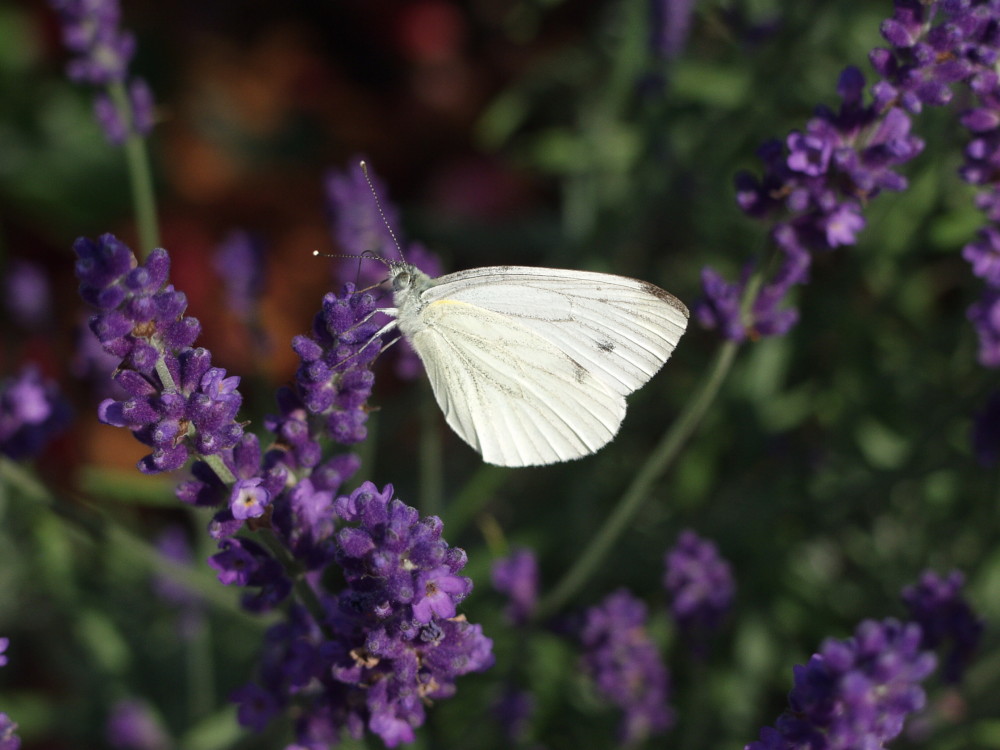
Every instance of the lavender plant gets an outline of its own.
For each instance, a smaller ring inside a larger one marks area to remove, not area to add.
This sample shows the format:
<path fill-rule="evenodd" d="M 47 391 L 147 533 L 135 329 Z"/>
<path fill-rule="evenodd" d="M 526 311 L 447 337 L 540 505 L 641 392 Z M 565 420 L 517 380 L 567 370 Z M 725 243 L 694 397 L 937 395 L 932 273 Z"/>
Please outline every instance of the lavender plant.
<path fill-rule="evenodd" d="M 16 733 L 18 726 L 6 712 L 0 712 L 0 750 L 18 750 L 21 746 L 21 741 Z M 5 653 L 9 645 L 9 638 L 3 637 L 0 640 L 0 667 L 5 666 L 8 662 L 8 658 Z"/>
<path fill-rule="evenodd" d="M 367 728 L 391 747 L 414 739 L 414 729 L 425 721 L 424 703 L 452 695 L 457 677 L 492 665 L 491 640 L 457 613 L 457 605 L 470 593 L 472 581 L 459 575 L 466 562 L 465 553 L 442 540 L 443 523 L 437 518 L 420 519 L 417 511 L 395 498 L 391 485 L 380 490 L 368 481 L 348 495 L 338 495 L 344 482 L 358 467 L 350 453 L 323 459 L 318 439 L 324 435 L 345 446 L 365 440 L 366 403 L 374 381 L 369 366 L 380 347 L 371 318 L 375 301 L 346 285 L 343 296 L 327 294 L 310 336 L 299 336 L 293 344 L 302 359 L 295 388 L 279 392 L 280 413 L 266 422 L 276 441 L 266 452 L 236 418 L 240 405 L 239 378 L 211 365 L 211 352 L 192 346 L 201 328 L 197 320 L 185 316 L 186 298 L 168 283 L 169 255 L 157 248 L 142 265 L 117 238 L 107 234 L 95 241 L 82 238 L 75 244 L 81 296 L 101 310 L 90 323 L 106 350 L 122 358 L 115 377 L 130 398 L 103 401 L 98 411 L 103 422 L 128 429 L 153 451 L 138 463 L 142 473 L 171 472 L 195 457 L 194 479 L 179 486 L 178 498 L 191 504 L 218 508 L 208 529 L 221 550 L 208 561 L 224 584 L 251 588 L 242 605 L 254 613 L 275 609 L 296 589 L 301 603 L 289 607 L 289 620 L 271 628 L 265 636 L 260 685 L 250 685 L 235 693 L 241 723 L 259 730 L 275 715 L 296 704 L 296 731 L 300 744 L 335 743 L 343 730 L 358 739 Z M 339 570 L 347 587 L 328 591 L 322 582 L 331 566 Z M 252 519 L 255 536 L 236 536 Z"/>

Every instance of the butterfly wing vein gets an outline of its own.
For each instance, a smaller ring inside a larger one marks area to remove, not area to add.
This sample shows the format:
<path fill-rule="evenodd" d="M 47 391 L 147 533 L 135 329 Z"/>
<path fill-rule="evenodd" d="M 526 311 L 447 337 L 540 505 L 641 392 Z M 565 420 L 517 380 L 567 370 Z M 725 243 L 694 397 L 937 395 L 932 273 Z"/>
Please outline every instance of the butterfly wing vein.
<path fill-rule="evenodd" d="M 467 303 L 449 299 L 426 305 L 421 314 L 425 325 L 410 341 L 425 365 L 436 399 L 449 425 L 489 463 L 505 466 L 540 465 L 577 458 L 592 453 L 610 441 L 617 432 L 625 413 L 625 397 L 563 348 L 526 325 L 524 321 Z"/>

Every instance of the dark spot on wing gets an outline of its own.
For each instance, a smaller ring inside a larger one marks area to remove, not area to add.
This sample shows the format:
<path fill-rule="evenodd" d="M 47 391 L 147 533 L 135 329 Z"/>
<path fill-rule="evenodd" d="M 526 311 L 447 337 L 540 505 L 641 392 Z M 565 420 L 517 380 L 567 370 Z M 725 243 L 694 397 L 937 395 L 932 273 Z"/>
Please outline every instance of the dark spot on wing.
<path fill-rule="evenodd" d="M 586 380 L 588 376 L 588 373 L 586 369 L 578 363 L 574 361 L 574 374 L 575 378 L 578 383 L 583 384 Z"/>
<path fill-rule="evenodd" d="M 615 350 L 615 345 L 610 341 L 603 341 L 598 343 L 598 349 L 602 352 L 607 353 L 611 353 Z"/>

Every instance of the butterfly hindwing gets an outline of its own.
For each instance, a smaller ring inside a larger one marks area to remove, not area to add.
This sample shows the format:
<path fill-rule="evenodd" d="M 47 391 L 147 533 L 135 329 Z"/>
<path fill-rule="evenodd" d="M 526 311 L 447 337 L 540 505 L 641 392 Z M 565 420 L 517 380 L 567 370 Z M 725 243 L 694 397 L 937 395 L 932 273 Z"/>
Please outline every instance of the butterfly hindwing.
<path fill-rule="evenodd" d="M 420 313 L 424 326 L 411 337 L 411 343 L 424 363 L 437 401 L 449 425 L 488 462 L 504 466 L 538 465 L 577 458 L 592 453 L 613 439 L 625 414 L 625 398 L 568 353 L 528 326 L 525 320 L 450 297 L 428 303 Z"/>

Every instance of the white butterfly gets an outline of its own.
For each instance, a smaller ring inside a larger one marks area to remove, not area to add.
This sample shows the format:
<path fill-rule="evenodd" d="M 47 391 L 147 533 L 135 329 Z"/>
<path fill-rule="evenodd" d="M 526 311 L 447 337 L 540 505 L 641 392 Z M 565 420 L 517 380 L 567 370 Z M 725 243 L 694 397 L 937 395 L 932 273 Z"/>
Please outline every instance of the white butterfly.
<path fill-rule="evenodd" d="M 625 396 L 643 386 L 668 359 L 686 328 L 689 311 L 678 299 L 650 283 L 614 275 L 581 271 L 509 266 L 477 268 L 433 279 L 406 262 L 389 261 L 395 307 L 381 310 L 395 318 L 379 332 L 385 334 L 397 326 L 424 363 L 436 399 L 452 429 L 490 464 L 512 467 L 548 464 L 582 457 L 600 449 L 615 436 L 626 412 Z"/>

